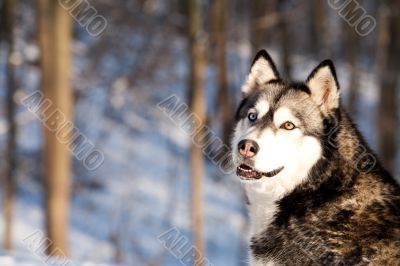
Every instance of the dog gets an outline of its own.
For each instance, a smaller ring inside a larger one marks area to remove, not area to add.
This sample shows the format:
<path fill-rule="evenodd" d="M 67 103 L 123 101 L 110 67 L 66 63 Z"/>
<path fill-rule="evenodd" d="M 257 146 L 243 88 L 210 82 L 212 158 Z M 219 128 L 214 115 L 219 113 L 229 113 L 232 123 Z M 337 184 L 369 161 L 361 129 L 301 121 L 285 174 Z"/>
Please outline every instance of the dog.
<path fill-rule="evenodd" d="M 304 82 L 289 82 L 282 80 L 272 59 L 266 51 L 262 50 L 256 55 L 246 81 L 242 87 L 242 98 L 236 113 L 236 121 L 232 138 L 232 154 L 234 166 L 246 193 L 250 220 L 250 265 L 400 265 L 400 189 L 394 178 L 384 168 L 367 144 L 340 103 L 340 91 L 334 65 L 331 60 L 325 60 L 316 67 Z"/>

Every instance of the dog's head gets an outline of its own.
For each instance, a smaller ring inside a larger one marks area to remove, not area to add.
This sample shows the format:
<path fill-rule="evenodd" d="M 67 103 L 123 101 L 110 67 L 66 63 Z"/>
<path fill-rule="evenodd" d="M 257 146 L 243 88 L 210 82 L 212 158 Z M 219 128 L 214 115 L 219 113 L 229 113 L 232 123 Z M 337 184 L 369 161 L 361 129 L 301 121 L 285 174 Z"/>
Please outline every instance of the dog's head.
<path fill-rule="evenodd" d="M 322 137 L 324 133 L 324 120 L 334 115 L 339 106 L 339 88 L 333 64 L 328 60 L 324 61 L 314 69 L 304 83 L 289 83 L 282 81 L 273 61 L 266 51 L 262 50 L 257 55 L 253 62 L 248 78 L 242 88 L 242 100 L 237 110 L 236 117 L 236 124 L 232 141 L 233 159 L 237 170 L 237 174 L 244 183 L 267 183 L 273 181 L 288 189 L 292 188 L 302 182 L 307 176 L 310 170 L 322 156 Z"/>

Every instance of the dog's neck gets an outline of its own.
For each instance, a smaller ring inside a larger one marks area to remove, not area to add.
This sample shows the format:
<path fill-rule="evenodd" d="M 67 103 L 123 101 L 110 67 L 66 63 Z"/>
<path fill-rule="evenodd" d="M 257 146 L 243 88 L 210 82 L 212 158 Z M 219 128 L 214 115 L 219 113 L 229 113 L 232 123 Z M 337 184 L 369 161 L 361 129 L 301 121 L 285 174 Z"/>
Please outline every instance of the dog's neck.
<path fill-rule="evenodd" d="M 306 167 L 299 168 L 294 171 L 293 169 L 271 178 L 264 177 L 260 180 L 254 181 L 244 181 L 243 184 L 249 203 L 248 208 L 250 219 L 250 226 L 251 224 L 250 232 L 252 236 L 261 232 L 267 229 L 269 225 L 273 220 L 278 208 L 278 203 L 282 198 L 291 193 L 294 189 L 305 181 L 313 164 L 318 161 L 320 154 L 318 151 L 314 158 L 312 159 L 313 163 Z"/>
<path fill-rule="evenodd" d="M 287 195 L 306 179 L 309 169 L 304 169 L 295 176 L 281 176 L 274 178 L 270 178 L 253 182 L 243 182 L 243 186 L 245 190 L 248 200 L 248 208 L 250 219 L 250 234 L 253 236 L 267 229 L 269 225 L 273 220 L 278 207 L 277 202 Z"/>
<path fill-rule="evenodd" d="M 260 233 L 267 228 L 272 221 L 277 207 L 276 202 L 284 196 L 284 188 L 275 182 L 267 183 L 255 182 L 257 183 L 246 183 L 243 185 L 245 189 L 248 200 L 248 210 L 250 218 L 250 237 Z"/>

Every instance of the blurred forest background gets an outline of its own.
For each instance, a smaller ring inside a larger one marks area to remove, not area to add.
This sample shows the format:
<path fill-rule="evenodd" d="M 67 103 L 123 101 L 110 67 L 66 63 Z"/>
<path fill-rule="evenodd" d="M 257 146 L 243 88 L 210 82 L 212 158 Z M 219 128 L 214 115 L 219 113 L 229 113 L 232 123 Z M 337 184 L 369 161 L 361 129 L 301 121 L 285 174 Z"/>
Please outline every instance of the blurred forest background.
<path fill-rule="evenodd" d="M 228 143 L 235 108 L 240 96 L 240 87 L 247 74 L 252 58 L 259 49 L 265 48 L 270 52 L 283 76 L 288 79 L 304 80 L 313 67 L 326 58 L 334 59 L 342 92 L 342 101 L 368 141 L 377 152 L 388 169 L 400 180 L 398 121 L 400 53 L 400 1 L 280 0 L 203 0 L 113 0 L 0 0 L 0 170 L 1 184 L 0 265 L 34 265 L 48 262 L 45 254 L 58 257 L 60 265 L 68 258 L 73 265 L 190 265 L 193 245 L 198 265 L 247 265 L 247 219 L 244 196 L 234 174 L 224 174 L 191 140 L 191 136 L 174 123 L 156 105 L 173 94 L 189 105 L 200 121 L 210 127 L 224 143 Z M 160 236 L 171 231 L 185 242 L 189 255 L 171 249 Z M 66 128 L 80 132 L 82 138 L 62 140 L 57 129 L 62 121 L 72 121 Z M 38 93 L 50 103 L 51 109 L 35 111 L 26 102 Z M 58 109 L 58 117 L 50 117 L 49 112 Z"/>

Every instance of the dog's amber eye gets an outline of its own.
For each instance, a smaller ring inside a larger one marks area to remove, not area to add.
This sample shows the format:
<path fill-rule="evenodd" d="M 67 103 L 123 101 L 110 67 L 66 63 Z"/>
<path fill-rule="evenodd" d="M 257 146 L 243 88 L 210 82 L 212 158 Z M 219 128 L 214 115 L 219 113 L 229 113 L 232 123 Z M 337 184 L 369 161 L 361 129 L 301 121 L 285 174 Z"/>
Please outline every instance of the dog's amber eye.
<path fill-rule="evenodd" d="M 295 126 L 292 122 L 288 121 L 287 121 L 281 125 L 281 128 L 287 130 L 292 130 L 296 127 Z"/>
<path fill-rule="evenodd" d="M 256 112 L 251 112 L 248 114 L 248 118 L 251 122 L 255 122 L 256 121 L 258 116 Z"/>

